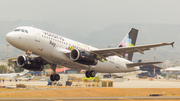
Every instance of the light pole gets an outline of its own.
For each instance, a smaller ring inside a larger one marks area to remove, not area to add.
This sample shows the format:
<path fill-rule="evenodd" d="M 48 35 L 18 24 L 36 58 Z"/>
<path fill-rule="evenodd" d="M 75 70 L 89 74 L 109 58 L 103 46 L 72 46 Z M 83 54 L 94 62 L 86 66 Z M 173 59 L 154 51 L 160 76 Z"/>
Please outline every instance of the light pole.
<path fill-rule="evenodd" d="M 65 67 L 63 67 L 64 69 L 64 75 L 65 73 Z"/>
<path fill-rule="evenodd" d="M 155 61 L 155 54 L 156 48 L 154 48 L 154 63 Z M 155 64 L 154 66 L 154 79 L 155 77 Z"/>
<path fill-rule="evenodd" d="M 7 75 L 8 73 L 8 60 L 9 48 L 9 44 L 7 44 Z"/>

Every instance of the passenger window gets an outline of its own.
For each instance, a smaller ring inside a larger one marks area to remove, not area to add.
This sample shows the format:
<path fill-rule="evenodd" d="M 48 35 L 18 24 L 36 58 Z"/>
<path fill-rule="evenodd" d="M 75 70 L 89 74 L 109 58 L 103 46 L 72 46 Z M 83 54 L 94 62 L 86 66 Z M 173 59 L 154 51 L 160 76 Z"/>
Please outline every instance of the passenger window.
<path fill-rule="evenodd" d="M 25 30 L 26 33 L 29 33 L 27 32 L 29 31 Z"/>
<path fill-rule="evenodd" d="M 21 32 L 24 32 L 23 28 L 22 30 L 21 28 Z"/>
<path fill-rule="evenodd" d="M 16 29 L 13 31 L 20 31 L 20 29 Z"/>

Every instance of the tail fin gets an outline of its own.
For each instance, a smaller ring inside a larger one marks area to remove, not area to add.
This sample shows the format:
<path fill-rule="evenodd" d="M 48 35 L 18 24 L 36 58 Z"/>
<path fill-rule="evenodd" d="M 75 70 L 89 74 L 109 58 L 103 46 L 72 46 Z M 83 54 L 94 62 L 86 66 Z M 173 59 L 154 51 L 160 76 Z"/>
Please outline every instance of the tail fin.
<path fill-rule="evenodd" d="M 126 47 L 135 46 L 138 33 L 138 30 L 133 28 L 129 31 L 129 32 L 124 38 L 120 44 L 119 43 L 118 47 Z M 124 54 L 126 55 L 122 56 L 130 61 L 132 61 L 133 53 L 128 53 L 130 54 Z"/>
<path fill-rule="evenodd" d="M 21 76 L 25 75 L 30 71 L 25 69 L 24 70 L 24 71 L 20 73 Z"/>

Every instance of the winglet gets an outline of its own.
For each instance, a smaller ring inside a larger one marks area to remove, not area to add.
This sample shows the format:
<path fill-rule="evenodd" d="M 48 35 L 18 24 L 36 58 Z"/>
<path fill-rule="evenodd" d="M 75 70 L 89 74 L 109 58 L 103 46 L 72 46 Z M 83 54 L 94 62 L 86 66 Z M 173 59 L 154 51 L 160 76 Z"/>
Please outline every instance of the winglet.
<path fill-rule="evenodd" d="M 172 47 L 174 47 L 174 43 L 176 42 L 171 42 L 173 43 L 170 43 Z"/>

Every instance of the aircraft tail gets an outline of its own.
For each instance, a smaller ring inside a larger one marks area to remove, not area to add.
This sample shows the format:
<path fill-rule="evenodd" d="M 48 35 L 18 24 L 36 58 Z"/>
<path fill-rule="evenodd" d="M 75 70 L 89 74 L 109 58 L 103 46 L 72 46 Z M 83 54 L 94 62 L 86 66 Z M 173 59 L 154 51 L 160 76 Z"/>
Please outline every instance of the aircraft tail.
<path fill-rule="evenodd" d="M 29 70 L 24 69 L 24 71 L 20 73 L 19 72 L 19 76 L 23 76 L 27 74 L 28 74 Z"/>
<path fill-rule="evenodd" d="M 135 46 L 138 33 L 138 30 L 133 28 L 127 33 L 127 34 L 118 46 L 118 48 L 121 47 L 126 47 Z M 130 61 L 132 61 L 133 53 L 130 53 L 123 55 L 123 58 L 125 58 L 129 60 Z"/>

